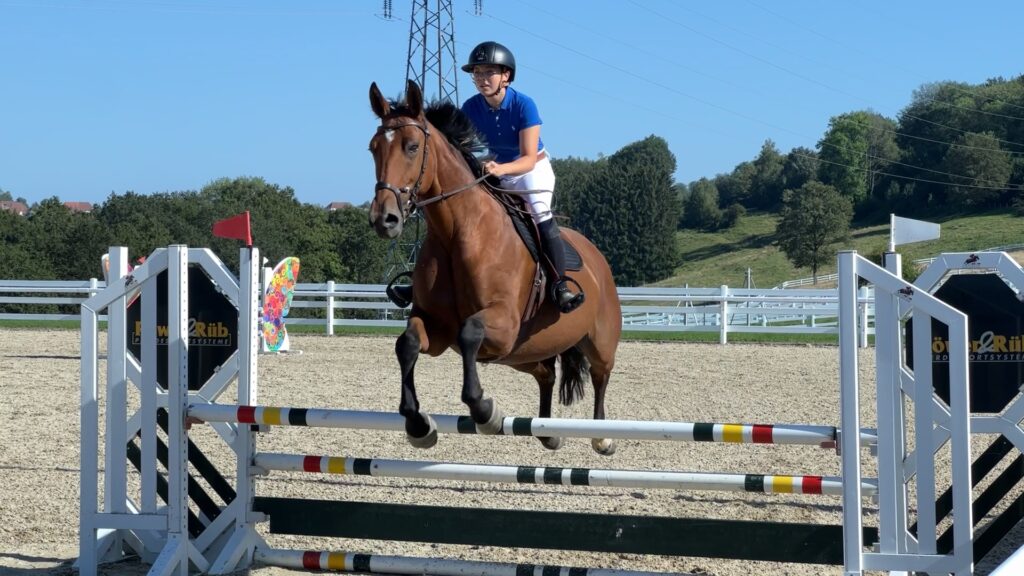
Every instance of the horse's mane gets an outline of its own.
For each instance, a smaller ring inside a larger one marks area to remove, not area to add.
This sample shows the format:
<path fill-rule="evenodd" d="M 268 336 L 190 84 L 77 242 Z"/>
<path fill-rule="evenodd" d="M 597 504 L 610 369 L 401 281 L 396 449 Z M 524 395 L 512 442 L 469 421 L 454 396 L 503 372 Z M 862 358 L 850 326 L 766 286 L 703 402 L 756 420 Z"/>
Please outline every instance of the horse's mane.
<path fill-rule="evenodd" d="M 458 106 L 447 100 L 430 102 L 423 111 L 426 119 L 443 134 L 446 138 L 461 154 L 475 177 L 479 178 L 483 173 L 479 156 L 483 152 L 487 152 L 487 144 L 483 135 L 479 133 L 467 115 Z M 412 115 L 404 101 L 392 102 L 392 113 L 400 115 Z"/>

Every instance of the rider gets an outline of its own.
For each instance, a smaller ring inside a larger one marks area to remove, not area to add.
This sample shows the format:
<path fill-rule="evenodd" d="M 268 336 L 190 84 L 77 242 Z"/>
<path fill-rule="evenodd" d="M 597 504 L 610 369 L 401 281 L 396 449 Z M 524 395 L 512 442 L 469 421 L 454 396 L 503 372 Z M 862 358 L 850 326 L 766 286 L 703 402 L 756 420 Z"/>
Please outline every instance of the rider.
<path fill-rule="evenodd" d="M 516 75 L 515 60 L 510 50 L 498 42 L 488 41 L 475 46 L 462 70 L 470 73 L 478 93 L 465 101 L 461 109 L 484 136 L 495 158 L 483 164 L 484 171 L 499 178 L 503 188 L 518 191 L 533 191 L 525 196 L 526 203 L 539 230 L 544 251 L 557 273 L 552 292 L 555 300 L 562 312 L 571 312 L 583 302 L 585 294 L 572 292 L 566 284 L 564 247 L 559 228 L 552 216 L 551 207 L 555 178 L 551 163 L 540 136 L 541 120 L 535 102 L 528 96 L 510 87 Z"/>

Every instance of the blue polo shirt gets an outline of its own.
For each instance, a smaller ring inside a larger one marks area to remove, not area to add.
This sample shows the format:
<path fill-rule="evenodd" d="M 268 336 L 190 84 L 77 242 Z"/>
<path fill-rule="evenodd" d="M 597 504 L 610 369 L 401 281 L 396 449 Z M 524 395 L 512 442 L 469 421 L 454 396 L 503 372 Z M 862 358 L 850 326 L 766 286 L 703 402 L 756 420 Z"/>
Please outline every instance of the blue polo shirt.
<path fill-rule="evenodd" d="M 510 162 L 520 157 L 519 134 L 522 129 L 543 124 L 534 99 L 507 86 L 505 96 L 498 110 L 491 109 L 483 95 L 478 94 L 466 100 L 462 106 L 462 110 L 471 119 L 478 131 L 484 135 L 490 149 L 496 156 L 496 161 L 500 163 Z M 538 152 L 544 148 L 543 142 L 538 139 Z"/>

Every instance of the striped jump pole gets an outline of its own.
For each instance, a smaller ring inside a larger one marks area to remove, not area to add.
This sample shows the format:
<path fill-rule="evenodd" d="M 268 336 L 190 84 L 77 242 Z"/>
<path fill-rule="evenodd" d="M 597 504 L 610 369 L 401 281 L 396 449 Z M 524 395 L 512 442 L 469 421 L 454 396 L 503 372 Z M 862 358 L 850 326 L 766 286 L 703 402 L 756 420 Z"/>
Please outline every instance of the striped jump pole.
<path fill-rule="evenodd" d="M 577 568 L 557 566 L 507 563 L 363 554 L 339 552 L 290 550 L 256 547 L 254 559 L 263 564 L 287 568 L 311 570 L 352 571 L 367 573 L 449 576 L 667 576 L 671 573 L 607 569 Z"/>
<path fill-rule="evenodd" d="M 661 441 L 834 446 L 838 429 L 832 426 L 692 423 L 645 421 L 504 417 L 501 435 L 547 437 L 605 438 Z M 405 419 L 398 413 L 328 409 L 210 404 L 193 404 L 189 410 L 189 416 L 208 422 L 229 422 L 245 424 L 340 428 L 405 432 Z M 433 415 L 439 433 L 477 434 L 476 425 L 469 416 Z M 864 444 L 877 444 L 875 431 L 861 430 L 861 437 Z"/>
<path fill-rule="evenodd" d="M 599 469 L 444 463 L 436 462 L 268 453 L 260 453 L 255 456 L 254 465 L 265 470 L 289 471 L 382 477 L 529 484 L 598 486 L 608 487 L 738 492 L 843 495 L 842 478 L 836 477 L 745 474 L 613 470 Z M 877 481 L 863 480 L 862 492 L 865 497 L 877 494 Z"/>

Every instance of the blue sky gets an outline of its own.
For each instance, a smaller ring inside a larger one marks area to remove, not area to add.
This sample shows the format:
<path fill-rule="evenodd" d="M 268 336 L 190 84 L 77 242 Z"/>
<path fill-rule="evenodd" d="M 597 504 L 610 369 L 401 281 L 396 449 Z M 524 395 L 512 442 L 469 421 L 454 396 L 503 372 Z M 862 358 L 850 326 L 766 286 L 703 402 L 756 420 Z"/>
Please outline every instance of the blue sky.
<path fill-rule="evenodd" d="M 404 85 L 411 0 L 393 0 L 393 21 L 382 19 L 382 0 L 289 1 L 229 0 L 0 0 L 0 188 L 34 202 L 53 196 L 76 201 L 101 202 L 111 194 L 197 190 L 218 177 L 258 176 L 295 190 L 299 201 L 322 205 L 332 201 L 366 202 L 375 181 L 367 143 L 377 124 L 368 104 L 368 85 L 375 80 L 386 94 L 398 96 Z M 686 182 L 725 171 L 755 156 L 767 137 L 784 152 L 795 146 L 814 147 L 832 115 L 867 108 L 894 117 L 922 84 L 943 79 L 977 83 L 992 77 L 1022 74 L 1019 27 L 1024 18 L 1023 2 L 884 1 L 658 0 L 483 0 L 483 16 L 473 15 L 473 0 L 453 0 L 457 57 L 461 62 L 476 43 L 493 38 L 512 48 L 520 66 L 515 86 L 536 99 L 544 122 L 542 137 L 553 156 L 595 158 L 653 133 L 666 139 L 678 162 L 677 180 Z M 466 74 L 458 77 L 460 100 L 475 93 Z"/>

